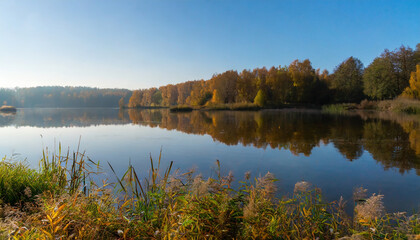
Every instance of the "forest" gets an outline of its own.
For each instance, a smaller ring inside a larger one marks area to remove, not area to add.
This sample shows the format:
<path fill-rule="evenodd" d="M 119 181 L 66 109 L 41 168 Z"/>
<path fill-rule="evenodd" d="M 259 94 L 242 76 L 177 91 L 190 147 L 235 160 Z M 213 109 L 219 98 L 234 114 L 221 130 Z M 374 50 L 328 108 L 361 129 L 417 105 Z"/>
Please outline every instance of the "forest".
<path fill-rule="evenodd" d="M 359 103 L 362 99 L 377 100 L 393 99 L 400 96 L 416 99 L 420 99 L 420 43 L 413 49 L 404 45 L 392 51 L 386 49 L 365 68 L 362 62 L 354 57 L 349 57 L 341 63 L 330 73 L 326 70 L 314 69 L 309 59 L 292 61 L 291 65 L 268 68 L 264 67 L 251 70 L 245 69 L 240 72 L 231 70 L 218 74 L 214 74 L 209 80 L 201 80 L 189 81 L 177 84 L 170 84 L 157 88 L 141 89 L 132 91 L 127 89 L 105 89 L 85 87 L 68 87 L 52 86 L 8 89 L 0 88 L 0 104 L 21 107 L 125 107 L 132 108 L 185 105 L 201 107 L 208 107 L 226 104 L 251 104 L 266 108 L 275 108 L 287 105 L 321 105 L 337 103 Z"/>
<path fill-rule="evenodd" d="M 36 87 L 24 88 L 6 89 L 4 88 L 0 89 L 0 104 L 8 105 L 12 105 L 16 107 L 24 107 L 28 108 L 35 107 L 64 107 L 62 108 L 71 107 L 118 107 L 118 101 L 123 97 L 127 97 L 131 95 L 131 91 L 124 89 L 104 89 L 84 87 L 68 87 L 53 86 L 49 87 Z"/>
<path fill-rule="evenodd" d="M 219 74 L 215 74 L 208 80 L 189 81 L 175 85 L 171 84 L 157 88 L 134 90 L 127 104 L 124 99 L 120 99 L 119 105 L 134 108 L 149 106 L 172 106 L 176 105 L 207 106 L 237 103 L 246 103 L 255 104 L 261 107 L 280 107 L 286 104 L 317 105 L 336 103 L 357 103 L 364 99 L 375 100 L 393 99 L 401 95 L 416 99 L 420 99 L 420 66 L 416 69 L 416 65 L 420 64 L 420 44 L 416 45 L 416 50 L 404 45 L 392 51 L 386 49 L 365 68 L 362 62 L 354 57 L 349 57 L 341 63 L 330 73 L 326 70 L 314 69 L 309 59 L 293 61 L 289 66 L 272 67 L 268 69 L 264 67 L 251 70 L 245 69 L 241 72 L 230 70 Z"/>

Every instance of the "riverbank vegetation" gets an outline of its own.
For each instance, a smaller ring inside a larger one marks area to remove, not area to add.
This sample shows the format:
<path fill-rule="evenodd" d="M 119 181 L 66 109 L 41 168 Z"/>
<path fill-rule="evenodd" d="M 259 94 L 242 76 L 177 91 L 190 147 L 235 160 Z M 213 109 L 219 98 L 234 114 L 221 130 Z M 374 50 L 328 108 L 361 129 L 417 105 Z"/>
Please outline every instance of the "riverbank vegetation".
<path fill-rule="evenodd" d="M 216 164 L 215 178 L 205 178 L 193 172 L 181 173 L 172 169 L 172 163 L 165 169 L 161 168 L 160 157 L 156 164 L 152 159 L 149 175 L 143 178 L 131 165 L 123 176 L 115 175 L 115 184 L 105 181 L 100 185 L 90 180 L 98 165 L 90 161 L 81 152 L 63 156 L 51 156 L 45 153 L 38 170 L 32 170 L 21 164 L 3 158 L 0 169 L 1 194 L 0 215 L 0 237 L 6 239 L 195 239 L 346 239 L 417 239 L 420 235 L 420 216 L 414 213 L 386 213 L 382 201 L 384 196 L 374 194 L 368 198 L 366 189 L 356 188 L 353 200 L 348 200 L 347 204 L 357 203 L 353 213 L 346 213 L 344 207 L 346 202 L 343 198 L 333 202 L 327 202 L 323 199 L 321 190 L 304 181 L 297 183 L 293 193 L 288 196 L 279 197 L 276 193 L 276 178 L 271 172 L 259 177 L 252 177 L 250 173 L 246 173 L 238 188 L 232 188 L 234 178 L 232 174 L 222 176 L 220 162 Z M 10 179 L 8 172 L 14 172 L 14 178 Z M 30 180 L 26 177 L 29 172 Z"/>
<path fill-rule="evenodd" d="M 390 100 L 400 96 L 415 99 L 420 99 L 420 70 L 416 70 L 416 65 L 420 63 L 420 43 L 414 50 L 406 45 L 392 51 L 386 50 L 370 64 L 365 68 L 362 62 L 355 57 L 350 57 L 341 63 L 330 73 L 326 70 L 314 69 L 309 59 L 301 61 L 297 59 L 287 66 L 272 67 L 268 69 L 264 67 L 251 70 L 246 69 L 240 72 L 230 70 L 223 73 L 213 75 L 210 79 L 193 81 L 134 91 L 128 102 L 128 107 L 145 106 L 165 106 L 188 105 L 192 107 L 212 108 L 226 104 L 254 104 L 262 108 L 282 108 L 291 105 L 299 105 L 303 106 L 314 105 L 322 105 L 348 103 L 359 103 L 364 99 L 368 101 Z M 413 79 L 412 74 L 418 74 Z"/>
<path fill-rule="evenodd" d="M 326 113 L 330 113 L 337 114 L 348 112 L 348 111 L 367 110 L 388 111 L 397 113 L 416 114 L 420 114 L 420 101 L 416 99 L 412 99 L 403 97 L 399 97 L 392 100 L 371 101 L 367 100 L 363 100 L 360 104 L 352 103 L 346 103 L 326 105 L 322 106 L 322 111 Z"/>

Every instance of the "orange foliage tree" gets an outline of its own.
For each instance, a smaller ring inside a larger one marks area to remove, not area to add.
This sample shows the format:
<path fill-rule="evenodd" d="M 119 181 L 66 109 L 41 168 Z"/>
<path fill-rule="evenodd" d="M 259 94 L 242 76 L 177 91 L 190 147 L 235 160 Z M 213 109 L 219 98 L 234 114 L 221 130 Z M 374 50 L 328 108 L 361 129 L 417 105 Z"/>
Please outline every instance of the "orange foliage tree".
<path fill-rule="evenodd" d="M 403 95 L 403 96 L 416 99 L 420 99 L 420 65 L 417 65 L 416 67 L 416 71 L 411 73 L 410 79 L 409 82 L 409 86 L 404 90 Z"/>

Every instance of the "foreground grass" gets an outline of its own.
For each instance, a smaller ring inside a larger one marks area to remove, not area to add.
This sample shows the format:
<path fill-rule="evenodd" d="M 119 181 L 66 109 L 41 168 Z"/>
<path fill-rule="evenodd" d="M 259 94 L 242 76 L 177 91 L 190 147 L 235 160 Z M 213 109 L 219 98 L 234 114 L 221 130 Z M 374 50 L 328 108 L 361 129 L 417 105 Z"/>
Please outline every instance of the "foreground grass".
<path fill-rule="evenodd" d="M 409 216 L 405 213 L 391 214 L 385 213 L 382 201 L 382 195 L 373 195 L 367 198 L 365 189 L 358 188 L 353 199 L 360 203 L 356 206 L 354 218 L 344 212 L 344 200 L 329 203 L 323 200 L 321 191 L 307 182 L 296 183 L 293 195 L 280 198 L 276 197 L 276 179 L 270 172 L 261 177 L 253 178 L 247 172 L 238 189 L 232 189 L 233 178 L 231 174 L 223 177 L 220 173 L 220 165 L 217 161 L 216 178 L 204 178 L 191 172 L 181 173 L 172 171 L 172 163 L 165 169 L 161 169 L 160 160 L 156 163 L 151 159 L 151 166 L 149 176 L 142 178 L 131 165 L 125 174 L 119 177 L 115 175 L 116 180 L 114 184 L 103 182 L 100 186 L 88 180 L 92 173 L 91 168 L 98 165 L 85 160 L 84 154 L 76 153 L 65 157 L 55 156 L 49 159 L 45 153 L 38 171 L 31 170 L 20 163 L 13 163 L 3 160 L 4 168 L 1 168 L 0 182 L 20 187 L 10 187 L 1 192 L 0 231 L 0 239 L 246 239 L 418 239 L 420 235 L 420 216 L 416 215 Z M 29 188 L 31 197 L 16 197 Z M 5 172 L 14 172 L 12 177 Z M 27 180 L 27 174 L 31 180 Z"/>

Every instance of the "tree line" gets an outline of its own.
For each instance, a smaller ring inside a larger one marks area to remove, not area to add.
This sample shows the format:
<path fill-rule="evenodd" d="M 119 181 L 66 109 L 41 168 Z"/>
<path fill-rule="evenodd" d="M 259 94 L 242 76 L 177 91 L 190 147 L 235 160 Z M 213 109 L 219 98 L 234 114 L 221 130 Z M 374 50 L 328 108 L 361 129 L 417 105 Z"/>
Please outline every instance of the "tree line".
<path fill-rule="evenodd" d="M 286 104 L 315 104 L 319 105 L 332 103 L 359 102 L 364 99 L 378 100 L 391 99 L 401 95 L 414 98 L 420 98 L 420 68 L 416 74 L 416 64 L 420 64 L 420 44 L 417 45 L 415 50 L 403 45 L 399 48 L 392 51 L 386 49 L 381 55 L 374 59 L 372 63 L 365 68 L 362 62 L 354 57 L 350 57 L 341 63 L 330 73 L 326 70 L 314 69 L 309 59 L 301 61 L 296 60 L 287 66 L 272 67 L 268 69 L 264 67 L 251 70 L 246 69 L 241 72 L 230 70 L 219 74 L 215 74 L 208 80 L 189 81 L 177 84 L 171 84 L 157 88 L 142 89 L 133 91 L 127 105 L 132 108 L 148 106 L 167 106 L 180 105 L 203 106 L 215 104 L 252 103 L 265 107 L 276 107 Z M 121 98 L 120 107 L 126 102 Z"/>
<path fill-rule="evenodd" d="M 53 86 L 49 87 L 36 87 L 24 88 L 6 89 L 4 88 L 0 89 L 0 104 L 11 105 L 18 107 L 66 107 L 118 107 L 118 101 L 123 97 L 127 98 L 131 95 L 131 91 L 126 89 L 104 89 L 85 87 L 66 87 Z"/>

